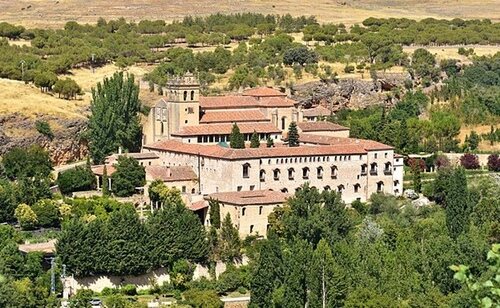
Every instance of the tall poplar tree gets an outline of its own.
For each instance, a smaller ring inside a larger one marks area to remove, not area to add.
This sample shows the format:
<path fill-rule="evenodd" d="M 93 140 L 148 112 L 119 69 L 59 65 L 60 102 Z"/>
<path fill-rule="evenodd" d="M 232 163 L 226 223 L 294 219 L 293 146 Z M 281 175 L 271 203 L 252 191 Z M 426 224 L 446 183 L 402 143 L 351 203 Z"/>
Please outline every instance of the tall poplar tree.
<path fill-rule="evenodd" d="M 130 75 L 124 76 L 123 71 L 115 74 L 110 78 L 105 78 L 103 83 L 98 83 L 96 88 L 92 88 L 91 114 L 89 118 L 88 129 L 88 135 L 90 154 L 95 163 L 102 163 L 106 156 L 117 150 L 120 146 L 131 152 L 140 150 L 142 129 L 138 113 L 141 107 L 139 99 L 139 89 L 135 82 L 134 75 Z"/>
<path fill-rule="evenodd" d="M 243 134 L 241 134 L 240 130 L 237 124 L 235 123 L 234 123 L 230 137 L 230 146 L 231 148 L 240 149 L 244 149 L 245 147 Z"/>
<path fill-rule="evenodd" d="M 295 147 L 299 146 L 299 136 L 298 132 L 297 125 L 295 122 L 291 122 L 288 129 L 288 143 L 289 147 Z"/>

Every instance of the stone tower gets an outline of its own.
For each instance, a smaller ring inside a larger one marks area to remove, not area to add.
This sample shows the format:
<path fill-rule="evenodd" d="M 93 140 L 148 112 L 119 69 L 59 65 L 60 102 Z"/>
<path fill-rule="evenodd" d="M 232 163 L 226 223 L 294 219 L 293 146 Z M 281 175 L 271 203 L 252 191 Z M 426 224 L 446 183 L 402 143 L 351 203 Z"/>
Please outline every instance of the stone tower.
<path fill-rule="evenodd" d="M 199 105 L 199 96 L 200 88 L 197 80 L 192 73 L 188 73 L 181 77 L 176 77 L 169 80 L 164 91 L 165 97 L 161 99 L 154 107 L 152 107 L 143 131 L 143 144 L 146 144 L 159 141 L 163 139 L 170 139 L 172 133 L 177 132 L 185 126 L 198 125 L 200 116 Z"/>

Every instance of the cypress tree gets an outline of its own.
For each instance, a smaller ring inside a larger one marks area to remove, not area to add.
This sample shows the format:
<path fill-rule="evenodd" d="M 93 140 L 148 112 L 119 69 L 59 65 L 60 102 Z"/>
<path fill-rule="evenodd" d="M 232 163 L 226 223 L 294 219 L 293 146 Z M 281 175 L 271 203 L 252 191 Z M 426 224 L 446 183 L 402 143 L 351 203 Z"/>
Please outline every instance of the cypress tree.
<path fill-rule="evenodd" d="M 308 262 L 311 256 L 310 247 L 306 241 L 302 240 L 293 241 L 291 247 L 284 259 L 285 259 L 286 271 L 284 279 L 284 297 L 286 300 L 288 307 L 305 307 L 307 300 L 307 278 L 306 273 L 310 271 Z"/>
<path fill-rule="evenodd" d="M 268 137 L 267 140 L 266 144 L 267 148 L 275 147 L 274 146 L 273 138 L 272 140 L 271 137 Z"/>
<path fill-rule="evenodd" d="M 259 148 L 260 146 L 260 140 L 259 136 L 254 129 L 253 135 L 252 133 L 250 147 L 253 148 Z"/>
<path fill-rule="evenodd" d="M 446 183 L 444 201 L 445 205 L 446 223 L 449 233 L 452 238 L 456 238 L 461 234 L 467 231 L 469 226 L 469 217 L 472 211 L 473 204 L 472 199 L 467 187 L 467 182 L 465 172 L 463 168 L 456 168 L 451 173 Z"/>
<path fill-rule="evenodd" d="M 110 196 L 109 183 L 109 178 L 107 173 L 107 169 L 106 164 L 103 169 L 102 184 L 102 195 L 105 196 Z"/>
<path fill-rule="evenodd" d="M 243 134 L 241 134 L 240 130 L 237 124 L 235 123 L 234 123 L 230 137 L 230 147 L 236 149 L 241 149 L 245 148 L 244 139 Z"/>
<path fill-rule="evenodd" d="M 297 125 L 295 122 L 291 122 L 288 129 L 288 143 L 289 147 L 295 147 L 299 146 L 299 136 L 298 132 Z"/>
<path fill-rule="evenodd" d="M 237 261 L 241 259 L 241 242 L 238 231 L 234 226 L 228 213 L 222 222 L 221 230 L 220 233 L 219 248 L 221 260 L 225 262 L 232 262 Z"/>
<path fill-rule="evenodd" d="M 421 192 L 422 182 L 422 178 L 421 174 L 420 165 L 417 163 L 415 163 L 412 167 L 413 184 L 413 188 L 415 191 L 415 192 L 419 193 Z"/>
<path fill-rule="evenodd" d="M 214 199 L 210 199 L 209 201 L 209 205 L 210 211 L 209 209 L 210 220 L 210 224 L 217 229 L 219 229 L 221 225 L 220 212 L 220 205 L 219 201 Z"/>

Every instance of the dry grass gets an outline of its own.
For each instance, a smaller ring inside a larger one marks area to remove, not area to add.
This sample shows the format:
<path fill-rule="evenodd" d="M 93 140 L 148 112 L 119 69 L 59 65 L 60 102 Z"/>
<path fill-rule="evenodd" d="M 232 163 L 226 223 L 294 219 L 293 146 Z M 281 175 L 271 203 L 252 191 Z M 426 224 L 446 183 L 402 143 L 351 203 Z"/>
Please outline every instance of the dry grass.
<path fill-rule="evenodd" d="M 473 131 L 474 131 L 480 135 L 485 134 L 490 132 L 491 126 L 489 125 L 480 125 L 476 126 L 462 127 L 460 131 L 459 138 L 462 144 L 464 141 L 466 136 L 470 134 L 472 130 Z M 490 145 L 489 141 L 481 141 L 478 147 L 479 150 L 484 151 L 500 151 L 500 143 L 496 143 L 494 146 Z"/>
<path fill-rule="evenodd" d="M 467 45 L 465 46 L 425 46 L 424 48 L 435 55 L 438 60 L 450 58 L 458 59 L 466 63 L 470 61 L 467 57 L 458 54 L 458 48 L 463 47 L 467 49 L 472 48 L 474 49 L 476 55 L 480 56 L 487 55 L 492 55 L 500 51 L 500 46 L 480 45 Z M 403 46 L 403 50 L 408 53 L 413 53 L 414 50 L 421 47 L 409 46 Z"/>
<path fill-rule="evenodd" d="M 250 12 L 257 12 L 269 14 L 315 15 L 320 21 L 350 24 L 358 23 L 369 17 L 404 17 L 418 19 L 429 17 L 442 18 L 489 18 L 495 21 L 500 20 L 500 12 L 498 0 L 409 0 L 321 0 L 317 1 L 307 0 L 285 0 L 281 1 L 261 0 L 237 0 L 233 1 L 221 0 L 204 1 L 200 0 L 167 1 L 155 0 L 95 0 L 91 1 L 77 0 L 20 0 L 14 1 L 0 0 L 0 20 L 22 24 L 28 26 L 36 26 L 58 28 L 68 21 L 73 20 L 84 23 L 93 23 L 101 16 L 107 19 L 115 19 L 123 17 L 129 20 L 137 21 L 141 19 L 161 19 L 170 20 L 181 19 L 187 15 L 206 15 L 218 12 L 225 13 Z"/>

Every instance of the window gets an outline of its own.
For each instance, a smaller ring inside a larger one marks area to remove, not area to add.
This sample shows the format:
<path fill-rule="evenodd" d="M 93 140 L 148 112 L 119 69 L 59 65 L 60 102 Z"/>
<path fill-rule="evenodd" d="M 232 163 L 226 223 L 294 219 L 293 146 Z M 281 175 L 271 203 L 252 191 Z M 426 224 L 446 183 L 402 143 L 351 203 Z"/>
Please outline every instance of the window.
<path fill-rule="evenodd" d="M 246 163 L 243 166 L 243 168 L 242 172 L 243 178 L 249 178 L 249 174 L 250 164 Z"/>
<path fill-rule="evenodd" d="M 309 169 L 308 167 L 304 167 L 302 170 L 303 176 L 302 174 L 303 179 L 308 179 L 309 177 Z"/>
<path fill-rule="evenodd" d="M 290 180 L 294 180 L 294 168 L 289 168 L 288 171 L 288 179 Z"/>
<path fill-rule="evenodd" d="M 343 186 L 342 184 L 337 187 L 339 193 L 342 193 L 345 189 L 344 184 Z"/>
<path fill-rule="evenodd" d="M 367 166 L 368 165 L 364 164 L 362 165 L 361 166 L 361 175 L 366 175 L 367 173 Z"/>
<path fill-rule="evenodd" d="M 259 209 L 259 215 L 262 215 L 263 211 L 263 206 L 260 206 Z"/>
<path fill-rule="evenodd" d="M 376 159 L 377 159 L 378 154 L 376 152 L 374 155 L 375 160 Z"/>
<path fill-rule="evenodd" d="M 281 119 L 281 124 L 282 130 L 285 130 L 286 128 L 286 119 L 287 118 L 283 117 Z"/>
<path fill-rule="evenodd" d="M 191 100 L 194 100 L 195 92 L 193 91 L 191 91 Z"/>
<path fill-rule="evenodd" d="M 186 101 L 187 99 L 187 91 L 184 91 L 183 94 L 183 100 Z"/>
<path fill-rule="evenodd" d="M 377 192 L 383 192 L 384 187 L 384 183 L 381 181 L 379 182 L 377 182 Z"/>
<path fill-rule="evenodd" d="M 250 225 L 250 233 L 252 233 L 254 228 L 254 225 Z"/>
<path fill-rule="evenodd" d="M 160 133 L 163 134 L 164 134 L 164 123 L 162 122 L 160 122 Z"/>
<path fill-rule="evenodd" d="M 186 186 L 182 186 L 182 193 L 186 193 Z"/>
<path fill-rule="evenodd" d="M 255 189 L 255 185 L 250 185 L 250 191 L 253 191 Z"/>
<path fill-rule="evenodd" d="M 280 170 L 278 169 L 274 169 L 273 172 L 274 181 L 275 179 L 276 181 L 279 180 L 280 172 Z"/>
<path fill-rule="evenodd" d="M 388 153 L 386 153 L 388 152 L 384 153 L 384 157 L 387 158 L 388 157 Z"/>
<path fill-rule="evenodd" d="M 358 193 L 360 188 L 361 188 L 361 185 L 358 183 L 354 185 L 354 192 L 357 193 Z"/>
<path fill-rule="evenodd" d="M 370 166 L 370 174 L 373 175 L 377 175 L 378 172 L 377 167 L 377 163 L 372 163 Z"/>
<path fill-rule="evenodd" d="M 242 208 L 242 212 L 241 216 L 245 216 L 246 212 L 246 208 L 244 207 Z"/>
<path fill-rule="evenodd" d="M 265 170 L 260 170 L 260 182 L 265 182 L 265 177 L 266 173 Z"/>
<path fill-rule="evenodd" d="M 325 185 L 323 189 L 326 191 L 330 191 L 331 189 L 331 187 L 327 185 L 326 187 Z"/>
<path fill-rule="evenodd" d="M 185 124 L 189 123 L 188 122 L 188 120 L 185 120 Z"/>
<path fill-rule="evenodd" d="M 400 185 L 399 184 L 399 180 L 395 180 L 394 182 L 394 186 Z"/>
<path fill-rule="evenodd" d="M 287 188 L 283 188 L 282 187 L 281 192 L 286 193 L 288 193 L 288 189 Z"/>
<path fill-rule="evenodd" d="M 391 175 L 392 173 L 392 164 L 390 162 L 386 162 L 388 163 L 385 163 L 384 174 L 387 175 Z"/>
<path fill-rule="evenodd" d="M 331 178 L 333 179 L 337 179 L 338 175 L 338 170 L 337 166 L 333 165 L 332 167 L 331 165 Z"/>
<path fill-rule="evenodd" d="M 192 107 L 188 107 L 187 110 L 188 114 L 193 114 L 194 112 L 194 108 Z"/>
<path fill-rule="evenodd" d="M 237 186 L 237 191 L 241 191 L 242 190 L 242 186 Z"/>
<path fill-rule="evenodd" d="M 196 192 L 195 188 L 194 187 L 191 191 L 192 194 L 195 194 Z"/>
<path fill-rule="evenodd" d="M 321 167 L 317 167 L 317 177 L 318 179 L 322 179 L 323 177 L 323 168 Z"/>

